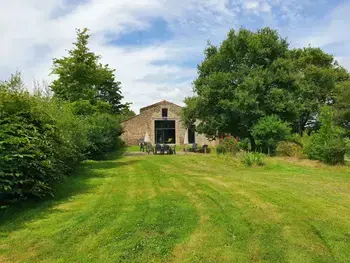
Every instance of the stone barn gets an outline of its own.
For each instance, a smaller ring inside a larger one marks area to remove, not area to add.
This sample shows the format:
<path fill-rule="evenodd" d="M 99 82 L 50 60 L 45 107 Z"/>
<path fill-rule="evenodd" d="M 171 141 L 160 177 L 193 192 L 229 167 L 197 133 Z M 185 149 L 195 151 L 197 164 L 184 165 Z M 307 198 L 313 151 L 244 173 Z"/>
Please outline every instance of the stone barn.
<path fill-rule="evenodd" d="M 211 145 L 215 145 L 215 141 L 210 141 L 203 135 L 196 133 L 194 126 L 186 130 L 181 121 L 181 106 L 180 106 L 168 101 L 164 100 L 140 109 L 140 113 L 137 115 L 123 122 L 122 127 L 124 132 L 121 137 L 127 145 L 137 145 L 139 139 L 144 139 L 147 134 L 150 142 L 154 144 L 159 143 L 163 143 L 176 144 L 180 145 L 184 144 L 185 136 L 188 135 L 188 144 L 195 143 L 202 145 L 206 144 Z"/>

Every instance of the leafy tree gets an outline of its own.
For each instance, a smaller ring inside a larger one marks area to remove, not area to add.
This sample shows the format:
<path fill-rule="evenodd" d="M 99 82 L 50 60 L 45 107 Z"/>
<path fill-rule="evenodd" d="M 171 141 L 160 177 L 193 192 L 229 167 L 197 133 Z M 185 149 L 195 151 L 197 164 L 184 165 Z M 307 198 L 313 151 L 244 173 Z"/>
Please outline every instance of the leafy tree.
<path fill-rule="evenodd" d="M 293 81 L 295 89 L 291 92 L 292 98 L 294 101 L 296 117 L 295 119 L 287 119 L 294 124 L 293 125 L 294 130 L 300 134 L 307 128 L 314 125 L 316 119 L 324 105 L 333 103 L 334 99 L 334 93 L 337 86 L 348 79 L 349 79 L 349 74 L 344 68 L 340 67 L 333 57 L 334 56 L 324 53 L 320 48 L 314 48 L 308 47 L 303 49 L 296 49 L 292 50 L 287 53 L 287 60 L 292 62 L 291 72 L 293 75 Z M 283 101 L 282 96 L 280 99 Z"/>
<path fill-rule="evenodd" d="M 274 152 L 279 142 L 286 140 L 291 134 L 291 129 L 288 123 L 284 122 L 276 115 L 268 116 L 262 118 L 253 126 L 252 130 L 252 134 L 255 141 L 257 145 L 261 147 L 265 151 L 267 150 L 268 154 Z"/>
<path fill-rule="evenodd" d="M 95 106 L 99 100 L 110 104 L 112 113 L 119 113 L 129 104 L 122 104 L 123 97 L 121 93 L 120 82 L 115 80 L 114 73 L 115 70 L 110 69 L 108 65 L 102 65 L 99 61 L 101 57 L 90 51 L 88 47 L 88 41 L 90 37 L 87 29 L 77 30 L 77 40 L 74 44 L 74 48 L 68 51 L 68 56 L 58 59 L 57 58 L 53 60 L 53 65 L 52 74 L 58 75 L 57 79 L 53 81 L 51 87 L 54 92 L 54 96 L 60 99 L 73 102 L 85 100 Z"/>
<path fill-rule="evenodd" d="M 323 161 L 330 164 L 344 163 L 344 157 L 346 150 L 346 146 L 345 142 L 343 138 L 344 134 L 344 130 L 340 127 L 335 125 L 333 109 L 327 106 L 324 106 L 321 111 L 320 117 L 321 127 L 318 132 L 313 132 L 308 138 L 304 146 L 304 150 L 310 159 L 314 159 Z"/>
<path fill-rule="evenodd" d="M 56 131 L 55 123 L 52 117 L 45 111 L 40 110 L 42 104 L 36 98 L 31 96 L 29 92 L 24 91 L 21 87 L 20 74 L 12 75 L 10 80 L 2 83 L 0 90 L 0 196 L 0 200 L 10 200 L 22 198 L 29 196 L 36 196 L 41 197 L 51 192 L 50 182 L 56 180 L 61 176 L 60 169 L 54 169 L 60 166 L 60 162 L 55 158 L 54 142 L 59 140 Z"/>
<path fill-rule="evenodd" d="M 195 123 L 197 116 L 196 111 L 198 108 L 197 101 L 198 101 L 196 97 L 187 97 L 189 98 L 185 98 L 186 107 L 182 108 L 181 117 L 181 121 L 183 122 L 184 126 L 188 128 Z"/>
<path fill-rule="evenodd" d="M 293 131 L 301 134 L 305 129 L 315 125 L 315 121 L 322 106 L 327 103 L 332 103 L 336 85 L 349 78 L 349 74 L 335 62 L 332 56 L 324 53 L 321 49 L 313 48 L 296 49 L 290 50 L 287 41 L 279 36 L 277 32 L 267 28 L 254 32 L 241 28 L 237 33 L 232 29 L 219 47 L 209 44 L 205 51 L 205 59 L 198 67 L 198 77 L 194 82 L 195 97 L 185 99 L 187 105 L 183 111 L 185 121 L 201 120 L 197 131 L 206 134 L 210 139 L 226 134 L 252 139 L 251 129 L 260 118 L 271 115 L 276 115 L 282 120 L 292 124 Z"/>
<path fill-rule="evenodd" d="M 0 92 L 6 93 L 10 93 L 23 92 L 24 90 L 24 84 L 21 78 L 21 76 L 20 72 L 16 72 L 14 75 L 13 73 L 9 79 L 4 81 L 0 81 Z"/>
<path fill-rule="evenodd" d="M 341 83 L 338 87 L 335 97 L 334 110 L 335 108 L 335 119 L 337 124 L 343 127 L 346 131 L 347 136 L 350 137 L 350 81 L 346 81 L 346 82 Z"/>

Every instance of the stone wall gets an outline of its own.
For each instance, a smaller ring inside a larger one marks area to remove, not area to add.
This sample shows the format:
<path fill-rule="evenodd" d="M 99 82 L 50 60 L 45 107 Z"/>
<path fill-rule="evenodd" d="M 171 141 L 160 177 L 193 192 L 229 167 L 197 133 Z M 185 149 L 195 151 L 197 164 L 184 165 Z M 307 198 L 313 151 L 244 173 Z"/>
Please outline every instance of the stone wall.
<path fill-rule="evenodd" d="M 158 103 L 157 103 L 141 109 L 140 114 L 122 123 L 122 127 L 124 131 L 121 137 L 127 145 L 138 145 L 138 140 L 144 138 L 147 130 L 150 140 L 150 142 L 154 144 L 155 142 L 155 120 L 175 120 L 176 145 L 180 145 L 184 144 L 184 139 L 186 130 L 183 126 L 180 119 L 181 115 L 181 107 L 177 105 L 167 101 L 163 101 Z M 206 144 L 210 145 L 214 145 L 217 143 L 208 141 L 205 136 L 196 133 L 196 142 L 201 145 Z M 167 107 L 168 111 L 168 118 L 162 118 L 162 109 Z"/>
<path fill-rule="evenodd" d="M 181 107 L 170 102 L 162 101 L 162 102 L 151 105 L 140 110 L 140 114 L 122 123 L 122 127 L 124 131 L 123 135 L 121 137 L 126 143 L 128 145 L 137 145 L 139 139 L 144 139 L 147 130 L 151 142 L 155 144 L 155 120 L 174 120 L 175 122 L 176 144 L 182 144 L 184 140 L 185 130 L 182 126 L 180 119 L 181 111 Z M 168 111 L 168 118 L 162 118 L 162 109 L 167 107 Z"/>

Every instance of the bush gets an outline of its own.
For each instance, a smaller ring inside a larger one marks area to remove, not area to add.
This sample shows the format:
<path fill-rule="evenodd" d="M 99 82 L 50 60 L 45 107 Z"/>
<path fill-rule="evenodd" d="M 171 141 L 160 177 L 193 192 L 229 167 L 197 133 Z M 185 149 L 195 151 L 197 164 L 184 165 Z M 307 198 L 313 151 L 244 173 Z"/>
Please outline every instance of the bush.
<path fill-rule="evenodd" d="M 42 198 L 49 195 L 53 195 L 53 183 L 62 179 L 80 162 L 89 157 L 98 157 L 116 148 L 119 141 L 120 129 L 118 118 L 108 114 L 95 114 L 91 116 L 79 116 L 74 113 L 75 106 L 71 103 L 60 102 L 50 98 L 39 95 L 33 95 L 21 88 L 20 80 L 15 75 L 10 82 L 0 83 L 0 206 L 19 200 L 34 197 Z"/>
<path fill-rule="evenodd" d="M 251 141 L 249 138 L 246 138 L 242 139 L 242 140 L 238 142 L 238 148 L 245 151 L 249 151 L 248 152 L 252 150 L 252 146 Z"/>
<path fill-rule="evenodd" d="M 219 154 L 226 154 L 226 149 L 224 145 L 220 144 L 216 146 L 216 153 Z"/>
<path fill-rule="evenodd" d="M 265 156 L 264 154 L 255 152 L 251 153 L 252 152 L 247 152 L 240 156 L 241 162 L 245 165 L 249 167 L 254 166 L 252 165 L 264 166 L 265 164 L 264 160 Z"/>
<path fill-rule="evenodd" d="M 322 157 L 324 162 L 332 165 L 339 164 L 343 164 L 346 151 L 346 146 L 344 141 L 339 139 L 335 139 L 330 141 L 323 147 L 322 152 Z"/>
<path fill-rule="evenodd" d="M 275 152 L 277 146 L 280 141 L 285 141 L 291 134 L 291 129 L 288 123 L 284 122 L 276 115 L 268 116 L 262 118 L 253 126 L 252 130 L 252 134 L 257 145 L 261 147 L 262 151 L 269 154 Z"/>
<path fill-rule="evenodd" d="M 90 124 L 88 134 L 89 148 L 88 146 L 87 153 L 88 157 L 93 158 L 100 157 L 113 150 L 116 149 L 119 141 L 119 137 L 121 134 L 121 128 L 118 120 L 116 117 L 109 114 L 98 114 L 98 113 L 86 119 Z"/>
<path fill-rule="evenodd" d="M 219 154 L 228 154 L 226 153 L 236 154 L 239 150 L 239 146 L 238 142 L 235 138 L 231 136 L 228 136 L 226 137 L 220 141 L 220 143 L 216 148 L 216 153 Z"/>
<path fill-rule="evenodd" d="M 296 157 L 300 157 L 302 154 L 302 147 L 299 145 L 293 142 L 284 141 L 279 143 L 276 149 L 276 152 L 278 156 L 283 156 Z"/>
<path fill-rule="evenodd" d="M 334 125 L 333 114 L 332 110 L 326 106 L 322 108 L 320 117 L 321 127 L 318 132 L 313 132 L 310 136 L 306 136 L 303 140 L 304 144 L 304 151 L 307 156 L 311 159 L 319 160 L 332 165 L 336 164 L 340 164 L 344 163 L 344 159 L 346 151 L 346 144 L 343 138 L 344 131 L 340 128 Z"/>
<path fill-rule="evenodd" d="M 20 199 L 29 196 L 33 196 L 42 197 L 48 194 L 52 194 L 50 183 L 61 178 L 64 172 L 59 169 L 63 167 L 62 163 L 55 151 L 55 147 L 60 140 L 60 137 L 54 119 L 46 111 L 41 111 L 37 100 L 26 92 L 7 92 L 3 91 L 0 95 L 0 155 L 0 193 L 4 199 Z"/>

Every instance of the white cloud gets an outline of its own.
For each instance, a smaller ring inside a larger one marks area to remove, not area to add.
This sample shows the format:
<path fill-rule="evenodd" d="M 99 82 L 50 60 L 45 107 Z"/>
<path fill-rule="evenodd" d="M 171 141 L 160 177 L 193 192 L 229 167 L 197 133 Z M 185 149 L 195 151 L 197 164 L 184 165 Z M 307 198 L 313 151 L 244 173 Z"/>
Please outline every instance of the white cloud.
<path fill-rule="evenodd" d="M 259 1 L 245 1 L 244 3 L 244 7 L 248 10 L 257 10 L 259 7 Z"/>
<path fill-rule="evenodd" d="M 246 24 L 247 12 L 263 18 L 265 24 L 258 24 L 257 27 L 268 25 L 278 26 L 282 16 L 287 20 L 301 22 L 300 11 L 310 3 L 300 0 L 236 0 L 133 0 L 92 0 L 83 2 L 63 0 L 12 0 L 2 1 L 0 11 L 0 30 L 2 37 L 0 44 L 0 79 L 4 78 L 17 70 L 21 71 L 25 82 L 30 86 L 33 79 L 53 79 L 49 75 L 52 64 L 52 58 L 65 55 L 75 37 L 75 28 L 89 27 L 93 36 L 90 46 L 92 50 L 103 56 L 103 62 L 116 69 L 116 78 L 121 81 L 126 101 L 134 102 L 133 110 L 159 100 L 168 99 L 180 104 L 184 97 L 192 93 L 191 82 L 196 76 L 196 69 L 183 63 L 188 60 L 201 58 L 207 39 L 217 45 L 225 36 L 229 28 L 237 28 Z M 134 30 L 145 30 L 151 27 L 150 18 L 161 18 L 165 20 L 174 37 L 170 40 L 146 46 L 137 46 L 129 47 L 108 44 L 107 34 L 115 38 Z M 348 40 L 342 19 L 348 19 L 345 10 L 335 12 L 324 25 L 328 35 L 322 34 L 321 27 L 316 30 L 306 41 L 322 44 L 329 43 L 332 38 Z M 287 32 L 299 40 L 300 34 L 280 28 L 281 32 Z M 340 56 L 339 60 L 348 65 L 349 56 Z M 280 12 L 273 14 L 272 10 Z"/>

